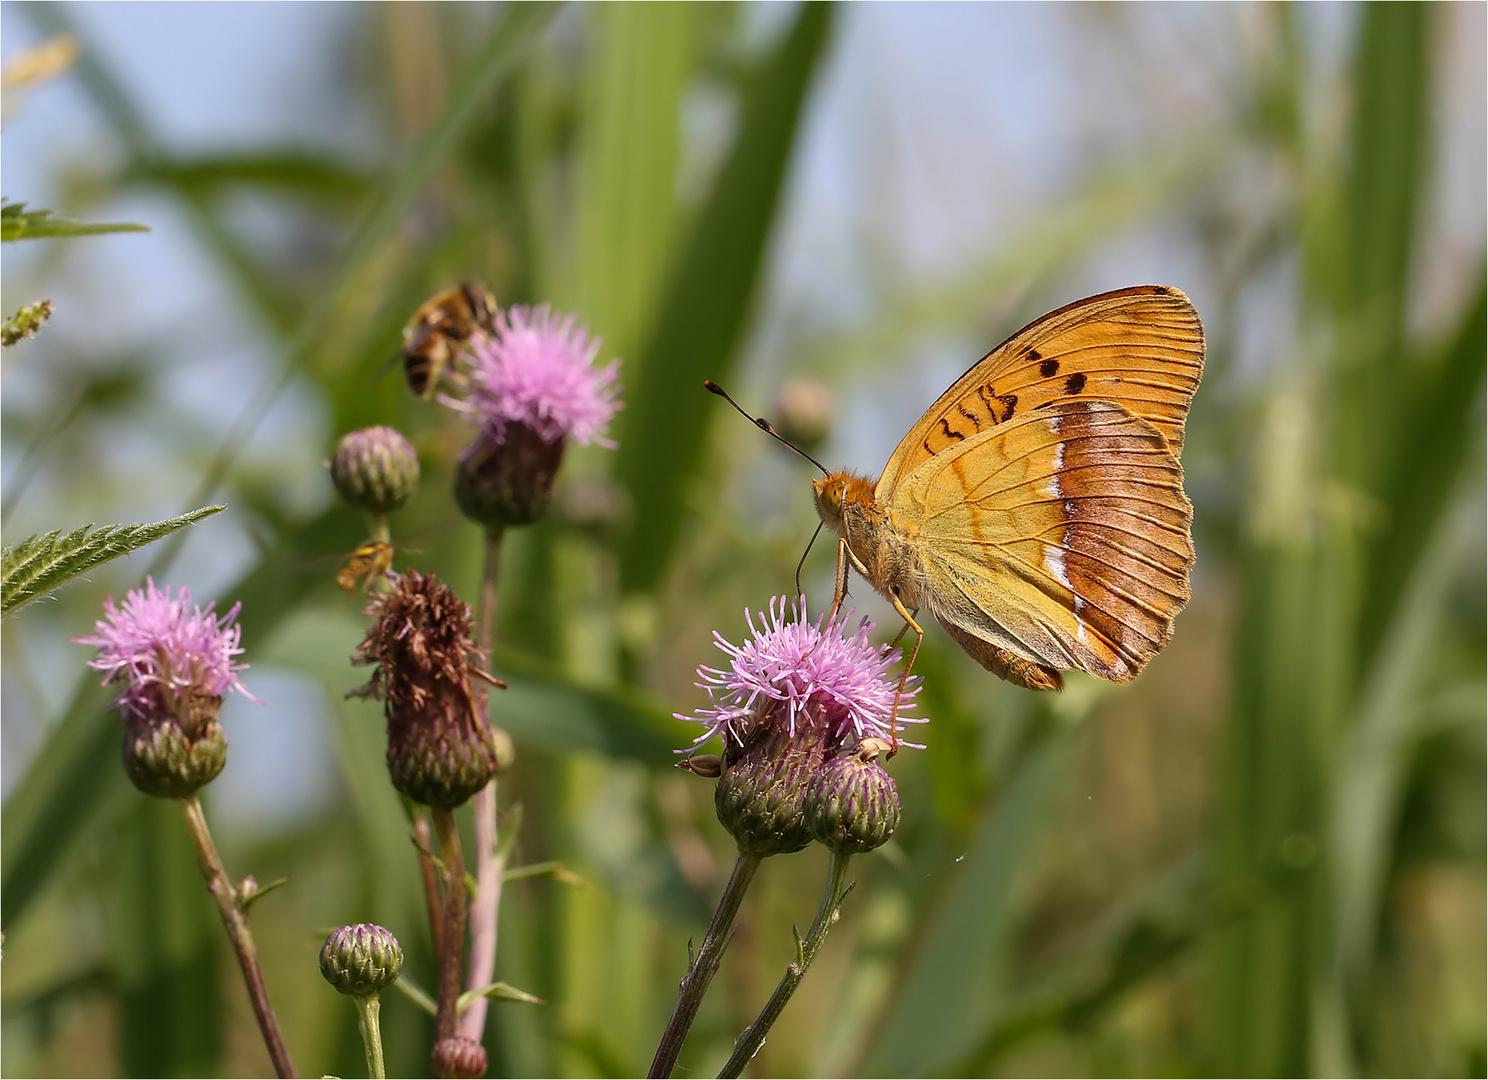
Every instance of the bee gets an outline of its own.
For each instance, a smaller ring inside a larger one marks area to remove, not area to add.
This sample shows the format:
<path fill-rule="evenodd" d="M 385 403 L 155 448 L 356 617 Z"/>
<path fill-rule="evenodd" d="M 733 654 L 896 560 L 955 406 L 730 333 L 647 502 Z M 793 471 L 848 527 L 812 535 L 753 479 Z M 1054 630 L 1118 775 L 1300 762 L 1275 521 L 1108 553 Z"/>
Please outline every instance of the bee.
<path fill-rule="evenodd" d="M 411 390 L 421 399 L 428 399 L 449 370 L 455 353 L 476 330 L 492 330 L 496 311 L 496 300 L 490 289 L 481 282 L 467 282 L 432 297 L 417 310 L 403 332 L 402 358 L 406 380 Z"/>
<path fill-rule="evenodd" d="M 391 568 L 394 550 L 391 543 L 381 540 L 370 540 L 358 547 L 347 559 L 346 564 L 334 575 L 339 588 L 348 591 L 354 589 L 359 579 L 366 577 L 362 590 L 367 591 L 378 577 L 386 575 Z"/>

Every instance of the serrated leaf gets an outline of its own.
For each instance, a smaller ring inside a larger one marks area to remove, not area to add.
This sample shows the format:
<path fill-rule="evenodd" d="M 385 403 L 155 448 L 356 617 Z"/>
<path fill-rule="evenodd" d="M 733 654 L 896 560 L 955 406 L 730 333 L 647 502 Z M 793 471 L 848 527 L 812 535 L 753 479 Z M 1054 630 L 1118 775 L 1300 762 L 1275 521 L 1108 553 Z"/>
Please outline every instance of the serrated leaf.
<path fill-rule="evenodd" d="M 132 223 L 85 223 L 57 217 L 49 210 L 26 210 L 24 203 L 7 203 L 0 207 L 0 243 L 27 239 L 58 238 L 121 232 L 148 232 L 148 226 Z"/>
<path fill-rule="evenodd" d="M 0 617 L 7 616 L 25 604 L 59 587 L 73 578 L 117 557 L 127 554 L 197 521 L 222 511 L 226 506 L 216 505 L 201 508 L 175 518 L 152 524 L 115 525 L 100 527 L 86 525 L 65 534 L 60 529 L 41 535 L 34 535 L 0 553 Z"/>

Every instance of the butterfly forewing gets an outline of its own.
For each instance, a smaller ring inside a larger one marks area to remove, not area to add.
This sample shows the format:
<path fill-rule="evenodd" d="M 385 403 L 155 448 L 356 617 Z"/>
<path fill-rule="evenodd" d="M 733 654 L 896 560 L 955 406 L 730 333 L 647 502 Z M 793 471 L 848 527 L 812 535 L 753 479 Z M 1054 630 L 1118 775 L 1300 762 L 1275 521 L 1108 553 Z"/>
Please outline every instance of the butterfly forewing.
<path fill-rule="evenodd" d="M 916 547 L 925 576 L 924 601 L 938 620 L 976 638 L 1053 668 L 1078 668 L 1117 682 L 1131 678 L 1170 638 L 1173 618 L 1189 598 L 1188 573 L 1192 565 L 1191 506 L 1183 492 L 1181 469 L 1162 431 L 1110 401 L 1057 400 L 1037 411 L 1009 419 L 944 448 L 906 474 L 889 499 L 891 521 Z"/>
<path fill-rule="evenodd" d="M 1181 291 L 1167 286 L 1140 286 L 1083 299 L 1040 318 L 1005 341 L 965 373 L 922 417 L 893 453 L 874 493 L 881 502 L 888 503 L 896 486 L 925 461 L 967 439 L 1060 402 L 1100 400 L 1114 402 L 1155 428 L 1176 460 L 1181 453 L 1186 415 L 1203 369 L 1204 331 L 1194 307 Z"/>

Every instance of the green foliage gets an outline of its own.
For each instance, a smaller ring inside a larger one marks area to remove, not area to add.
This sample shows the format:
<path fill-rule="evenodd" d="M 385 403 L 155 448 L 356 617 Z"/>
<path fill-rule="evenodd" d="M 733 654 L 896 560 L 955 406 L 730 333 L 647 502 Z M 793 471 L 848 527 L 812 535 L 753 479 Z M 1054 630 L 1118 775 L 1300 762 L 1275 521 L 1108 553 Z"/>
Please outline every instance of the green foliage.
<path fill-rule="evenodd" d="M 24 203 L 5 202 L 0 208 L 0 241 L 7 242 L 31 239 L 49 239 L 124 232 L 148 232 L 148 226 L 126 223 L 84 223 L 56 217 L 50 210 L 26 210 Z"/>
<path fill-rule="evenodd" d="M 881 257 L 876 221 L 861 224 L 867 300 L 851 317 L 772 335 L 775 370 L 822 377 L 876 404 L 932 339 L 990 341 L 1079 290 L 1127 238 L 1179 234 L 1203 263 L 1195 286 L 1211 347 L 1184 457 L 1200 555 L 1194 598 L 1166 652 L 1129 688 L 1076 679 L 1054 700 L 999 685 L 931 630 L 919 663 L 928 750 L 895 756 L 905 820 L 891 845 L 853 864 L 858 884 L 823 955 L 751 1069 L 752 1075 L 1178 1075 L 1463 1073 L 1480 1066 L 1484 616 L 1480 522 L 1487 306 L 1482 261 L 1444 290 L 1424 239 L 1435 167 L 1444 7 L 1365 5 L 1335 81 L 1307 17 L 1288 7 L 1248 9 L 1244 49 L 1198 131 L 1171 113 L 1080 158 L 1068 185 L 957 266 L 926 273 Z M 92 198 L 143 191 L 172 204 L 273 355 L 251 396 L 170 445 L 201 477 L 189 505 L 230 500 L 255 545 L 223 600 L 238 599 L 251 672 L 293 682 L 335 759 L 317 810 L 292 828 L 222 841 L 231 869 L 290 883 L 253 911 L 269 983 L 303 1072 L 353 1074 L 363 1063 L 353 1015 L 315 977 L 311 929 L 369 918 L 399 933 L 412 992 L 437 983 L 406 809 L 386 781 L 381 710 L 344 695 L 366 677 L 346 663 L 363 631 L 363 597 L 335 589 L 332 565 L 367 537 L 355 514 L 294 499 L 243 452 L 287 387 L 323 408 L 333 436 L 365 423 L 395 423 L 419 448 L 427 483 L 392 523 L 398 566 L 435 571 L 474 599 L 481 538 L 449 509 L 450 466 L 470 432 L 438 406 L 411 403 L 387 365 L 409 313 L 432 292 L 469 277 L 489 281 L 502 303 L 550 301 L 579 315 L 625 365 L 617 451 L 570 451 L 552 516 L 506 539 L 492 669 L 511 684 L 489 706 L 520 751 L 499 789 L 509 852 L 496 980 L 549 1003 L 532 1010 L 496 990 L 487 1042 L 493 1075 L 633 1075 L 643 1070 L 731 855 L 704 782 L 669 768 L 691 731 L 670 714 L 698 703 L 690 671 L 710 655 L 709 628 L 737 637 L 740 607 L 786 589 L 811 522 L 804 467 L 761 520 L 751 482 L 757 443 L 707 439 L 718 408 L 698 382 L 737 379 L 808 104 L 850 11 L 808 3 L 768 21 L 730 6 L 618 4 L 366 8 L 356 36 L 356 106 L 385 127 L 386 153 L 353 159 L 321 147 L 175 152 L 97 48 L 81 48 L 74 76 L 125 151 L 114 172 L 77 178 Z M 262 1071 L 250 1020 L 221 996 L 225 952 L 171 807 L 139 798 L 118 768 L 118 731 L 95 679 L 28 693 L 27 642 L 5 660 L 39 737 L 0 814 L 0 920 L 7 930 L 6 1044 L 71 1053 L 69 1015 L 120 1033 L 101 1069 L 152 1075 Z M 34 415 L 7 401 L 7 433 L 27 440 L 4 497 L 7 522 L 50 482 L 69 505 L 97 497 L 72 465 L 103 425 L 157 424 L 147 363 L 44 352 L 65 394 Z M 765 865 L 681 1066 L 714 1072 L 791 955 L 789 927 L 810 917 L 826 860 L 813 851 Z M 431 1019 L 405 995 L 383 995 L 389 1075 L 426 1072 Z M 107 530 L 32 537 L 4 555 L 4 611 L 60 583 L 12 564 Z M 314 227 L 317 243 L 278 248 L 234 210 L 244 200 Z M 77 586 L 27 616 L 26 629 L 88 626 L 99 597 Z M 1260 294 L 1268 317 L 1301 328 L 1258 367 L 1248 350 Z M 264 738 L 250 709 L 229 719 L 230 773 Z M 725 117 L 704 160 L 689 141 L 699 101 Z M 622 507 L 603 527 L 583 518 L 568 484 Z M 149 553 L 157 581 L 178 570 L 179 535 Z M 64 32 L 66 6 L 32 5 L 25 19 Z M 814 601 L 830 560 L 818 546 L 805 574 Z M 578 872 L 580 889 L 537 871 L 560 865 Z"/>
<path fill-rule="evenodd" d="M 204 507 L 159 523 L 104 526 L 85 525 L 65 534 L 60 529 L 44 534 L 31 536 L 0 553 L 0 615 L 7 616 L 24 605 L 51 592 L 74 578 L 111 560 L 130 553 L 198 521 L 224 510 L 224 505 Z"/>
<path fill-rule="evenodd" d="M 682 522 L 678 492 L 687 489 L 700 463 L 705 421 L 716 403 L 700 390 L 703 379 L 711 377 L 727 384 L 746 323 L 806 90 L 831 28 L 831 5 L 814 0 L 804 5 L 794 27 L 753 78 L 743 108 L 739 137 L 677 262 L 648 343 L 633 371 L 621 420 L 616 475 L 635 500 L 635 522 L 621 557 L 623 586 L 628 590 L 654 588 L 672 553 Z"/>

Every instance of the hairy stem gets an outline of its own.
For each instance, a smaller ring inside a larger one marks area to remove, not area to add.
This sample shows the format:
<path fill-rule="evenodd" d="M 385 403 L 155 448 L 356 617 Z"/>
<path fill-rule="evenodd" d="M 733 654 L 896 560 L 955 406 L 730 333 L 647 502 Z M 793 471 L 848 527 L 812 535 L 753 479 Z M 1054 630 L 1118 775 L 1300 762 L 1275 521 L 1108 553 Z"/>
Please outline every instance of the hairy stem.
<path fill-rule="evenodd" d="M 770 1029 L 781 1014 L 814 959 L 837 916 L 840 904 L 847 891 L 846 876 L 851 856 L 834 852 L 831 857 L 827 882 L 814 920 L 804 940 L 798 940 L 797 955 L 788 966 L 774 993 L 756 1019 L 737 1040 L 733 1053 L 719 1074 L 720 1078 L 737 1078 L 763 1044 Z"/>
<path fill-rule="evenodd" d="M 504 859 L 498 854 L 497 782 L 494 778 L 473 800 L 476 871 L 476 888 L 471 913 L 471 953 L 467 989 L 478 990 L 493 982 Z M 493 646 L 502 529 L 493 526 L 486 533 L 483 571 L 477 610 L 478 644 L 485 662 L 489 664 Z M 460 1034 L 477 1042 L 482 1040 L 490 1000 L 479 995 L 460 1019 Z M 489 722 L 489 685 L 481 689 L 484 714 Z"/>
<path fill-rule="evenodd" d="M 444 913 L 442 950 L 439 955 L 439 975 L 436 1020 L 436 1036 L 439 1040 L 455 1037 L 458 1029 L 458 1001 L 461 989 L 461 975 L 467 913 L 464 863 L 458 834 L 452 812 L 448 808 L 431 807 L 431 817 L 439 840 L 443 870 Z"/>
<path fill-rule="evenodd" d="M 197 849 L 200 865 L 210 892 L 217 903 L 224 927 L 234 947 L 253 1009 L 277 1075 L 282 1078 L 296 1075 L 269 999 L 258 959 L 256 947 L 245 915 L 238 904 L 237 894 L 227 874 L 211 837 L 199 799 L 194 796 L 180 800 L 187 825 Z"/>
<path fill-rule="evenodd" d="M 433 849 L 429 822 L 417 807 L 412 807 L 412 832 L 418 852 L 421 876 L 430 923 L 432 940 L 436 957 L 442 955 L 443 927 L 443 915 L 439 889 L 438 871 L 432 856 Z"/>
<path fill-rule="evenodd" d="M 366 997 L 358 997 L 354 999 L 357 1010 L 358 1024 L 367 1059 L 369 1076 L 374 1080 L 385 1080 L 386 1074 L 380 1031 L 380 999 L 376 993 Z"/>
<path fill-rule="evenodd" d="M 732 927 L 743 897 L 761 860 L 759 856 L 747 855 L 740 852 L 700 949 L 689 970 L 681 982 L 677 1000 L 660 1042 L 648 1076 L 652 1078 L 670 1077 L 702 999 L 718 967 L 731 935 Z"/>

